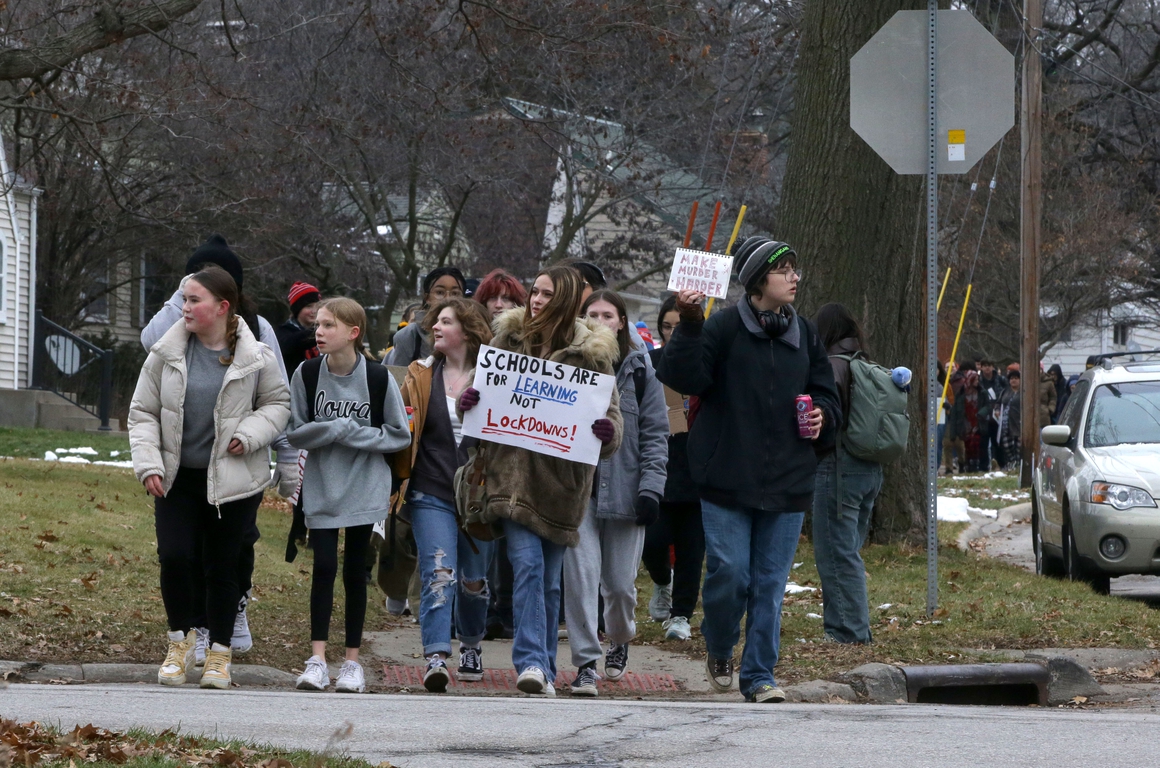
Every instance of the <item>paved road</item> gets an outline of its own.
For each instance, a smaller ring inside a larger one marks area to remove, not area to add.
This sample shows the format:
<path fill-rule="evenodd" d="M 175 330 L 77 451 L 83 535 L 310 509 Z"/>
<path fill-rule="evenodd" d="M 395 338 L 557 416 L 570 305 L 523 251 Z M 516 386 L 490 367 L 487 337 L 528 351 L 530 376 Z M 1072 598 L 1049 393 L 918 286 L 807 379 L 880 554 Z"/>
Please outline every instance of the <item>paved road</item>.
<path fill-rule="evenodd" d="M 241 738 L 288 747 L 322 750 L 335 730 L 350 722 L 354 731 L 339 747 L 373 763 L 388 761 L 403 768 L 476 768 L 511 765 L 543 767 L 752 766 L 891 768 L 956 768 L 982 766 L 1065 768 L 1069 766 L 1155 767 L 1160 739 L 1160 714 L 1143 712 L 927 706 L 785 705 L 507 699 L 390 695 L 349 695 L 235 690 L 227 693 L 148 686 L 54 686 L 14 685 L 0 692 L 0 715 L 25 721 L 34 719 L 66 726 L 90 722 L 110 729 L 140 726 L 158 730 L 179 725 L 184 731 Z"/>

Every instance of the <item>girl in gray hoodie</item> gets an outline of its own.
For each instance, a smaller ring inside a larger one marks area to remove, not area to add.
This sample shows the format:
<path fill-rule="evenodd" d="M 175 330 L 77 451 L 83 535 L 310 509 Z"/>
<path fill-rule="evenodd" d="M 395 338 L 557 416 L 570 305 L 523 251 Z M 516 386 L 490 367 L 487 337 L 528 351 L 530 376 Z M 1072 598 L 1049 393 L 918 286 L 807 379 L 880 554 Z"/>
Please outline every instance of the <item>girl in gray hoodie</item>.
<path fill-rule="evenodd" d="M 337 554 L 339 529 L 346 529 L 343 577 L 346 601 L 346 658 L 336 681 L 336 691 L 365 692 L 365 677 L 358 658 L 366 609 L 365 562 L 373 526 L 387 517 L 392 474 L 383 454 L 398 452 L 411 443 L 408 422 L 399 387 L 384 366 L 370 365 L 362 346 L 367 314 L 358 303 L 345 297 L 323 301 L 316 314 L 316 340 L 322 356 L 302 364 L 295 373 L 291 385 L 291 421 L 287 436 L 292 446 L 309 451 L 302 483 L 302 505 L 315 556 L 311 592 L 311 627 L 312 655 L 296 685 L 301 690 L 325 690 L 330 682 L 325 652 L 333 603 L 333 587 L 338 567 Z M 375 401 L 381 399 L 381 414 Z"/>

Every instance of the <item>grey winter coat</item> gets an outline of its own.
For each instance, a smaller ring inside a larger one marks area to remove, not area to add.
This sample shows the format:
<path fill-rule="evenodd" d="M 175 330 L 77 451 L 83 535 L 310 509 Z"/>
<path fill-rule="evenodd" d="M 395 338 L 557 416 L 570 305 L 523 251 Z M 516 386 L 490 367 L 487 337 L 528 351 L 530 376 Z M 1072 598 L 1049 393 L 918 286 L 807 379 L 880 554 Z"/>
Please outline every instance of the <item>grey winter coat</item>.
<path fill-rule="evenodd" d="M 662 387 L 656 376 L 644 346 L 642 342 L 635 348 L 631 349 L 618 370 L 616 381 L 623 421 L 623 437 L 619 449 L 609 457 L 600 461 L 597 475 L 596 514 L 598 518 L 635 519 L 635 505 L 639 495 L 649 495 L 659 502 L 664 494 L 666 475 L 668 428 L 667 408 Z M 645 390 L 638 405 L 635 372 L 644 369 Z"/>

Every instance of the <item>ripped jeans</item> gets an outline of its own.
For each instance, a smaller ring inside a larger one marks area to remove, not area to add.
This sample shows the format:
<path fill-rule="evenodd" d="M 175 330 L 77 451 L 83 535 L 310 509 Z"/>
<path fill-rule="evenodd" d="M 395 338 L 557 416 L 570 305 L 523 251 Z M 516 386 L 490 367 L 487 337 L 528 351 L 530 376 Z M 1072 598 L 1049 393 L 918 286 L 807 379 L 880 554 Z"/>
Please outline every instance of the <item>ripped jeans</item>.
<path fill-rule="evenodd" d="M 422 591 L 419 610 L 419 618 L 424 657 L 439 653 L 451 654 L 452 615 L 458 639 L 464 646 L 478 647 L 486 631 L 486 618 L 490 595 L 487 574 L 493 542 L 474 541 L 479 553 L 473 551 L 469 542 L 459 529 L 453 503 L 414 490 L 408 496 L 411 521 L 418 551 Z M 478 584 L 478 590 L 468 589 L 468 584 Z"/>

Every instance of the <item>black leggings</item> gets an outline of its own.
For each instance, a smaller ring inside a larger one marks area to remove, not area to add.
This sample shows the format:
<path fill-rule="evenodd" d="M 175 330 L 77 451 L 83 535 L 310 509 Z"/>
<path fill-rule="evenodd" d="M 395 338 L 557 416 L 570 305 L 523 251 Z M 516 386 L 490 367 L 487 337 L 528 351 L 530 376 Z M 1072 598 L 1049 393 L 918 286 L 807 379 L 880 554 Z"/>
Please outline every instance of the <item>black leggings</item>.
<path fill-rule="evenodd" d="M 345 628 L 345 648 L 360 648 L 365 619 L 367 599 L 367 585 L 364 568 L 374 525 L 346 527 L 343 567 L 343 582 L 346 595 Z M 333 606 L 334 583 L 338 572 L 338 547 L 339 529 L 310 529 L 310 535 L 314 556 L 310 603 L 311 641 L 327 641 Z"/>
<path fill-rule="evenodd" d="M 662 502 L 658 521 L 647 528 L 642 560 L 654 583 L 664 586 L 672 582 L 672 615 L 691 619 L 698 599 L 705 553 L 705 543 L 700 503 Z M 670 571 L 669 544 L 674 548 L 675 564 Z"/>
<path fill-rule="evenodd" d="M 172 488 L 164 498 L 155 499 L 155 523 L 162 595 L 170 631 L 188 631 L 205 619 L 211 642 L 229 647 L 241 592 L 239 581 L 240 562 L 247 534 L 256 529 L 256 514 L 262 498 L 261 493 L 216 507 L 207 500 L 207 470 L 181 467 Z"/>

